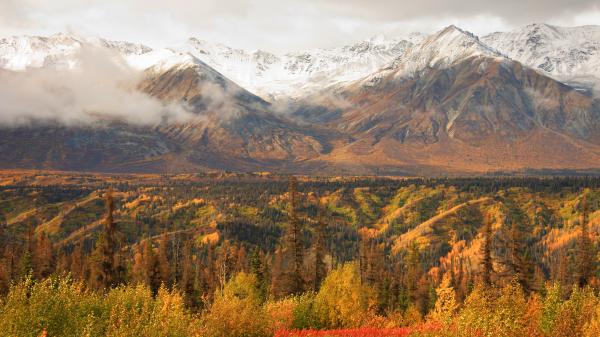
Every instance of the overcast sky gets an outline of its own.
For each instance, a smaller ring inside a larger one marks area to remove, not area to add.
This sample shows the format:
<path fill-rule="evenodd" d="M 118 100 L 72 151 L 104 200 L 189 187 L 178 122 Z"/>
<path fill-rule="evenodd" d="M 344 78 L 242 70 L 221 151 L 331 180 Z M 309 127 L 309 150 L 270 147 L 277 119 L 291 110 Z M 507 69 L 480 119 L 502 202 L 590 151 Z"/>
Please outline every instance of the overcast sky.
<path fill-rule="evenodd" d="M 507 30 L 533 22 L 543 22 L 567 26 L 591 24 L 600 24 L 600 1 L 596 0 L 373 0 L 203 0 L 195 1 L 165 0 L 0 0 L 0 35 L 28 34 L 45 35 L 61 32 L 67 32 L 140 42 L 156 47 L 177 44 L 192 36 L 241 48 L 283 51 L 320 47 L 336 46 L 382 34 L 389 36 L 400 35 L 415 31 L 430 33 L 452 23 L 480 35 L 495 31 Z"/>

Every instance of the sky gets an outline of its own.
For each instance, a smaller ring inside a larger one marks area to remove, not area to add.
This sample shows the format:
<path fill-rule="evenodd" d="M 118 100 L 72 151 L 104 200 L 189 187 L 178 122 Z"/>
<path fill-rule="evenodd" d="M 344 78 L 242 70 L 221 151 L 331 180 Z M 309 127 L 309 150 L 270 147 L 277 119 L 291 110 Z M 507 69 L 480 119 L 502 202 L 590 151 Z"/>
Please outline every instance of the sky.
<path fill-rule="evenodd" d="M 600 24 L 600 2 L 596 0 L 377 0 L 204 0 L 197 1 L 167 0 L 0 0 L 0 36 L 27 34 L 32 35 L 46 35 L 63 32 L 144 43 L 154 48 L 179 44 L 189 36 L 246 49 L 260 49 L 278 52 L 338 46 L 382 34 L 389 37 L 400 36 L 413 32 L 431 33 L 452 24 L 480 35 L 496 31 L 504 31 L 535 22 L 542 22 L 565 26 Z"/>

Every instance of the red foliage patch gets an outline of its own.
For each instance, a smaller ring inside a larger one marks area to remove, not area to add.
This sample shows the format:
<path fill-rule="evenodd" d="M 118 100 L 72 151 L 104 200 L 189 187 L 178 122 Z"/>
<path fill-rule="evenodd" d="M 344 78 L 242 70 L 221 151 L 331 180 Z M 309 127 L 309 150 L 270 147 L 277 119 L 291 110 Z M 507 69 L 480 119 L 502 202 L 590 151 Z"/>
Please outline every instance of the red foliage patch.
<path fill-rule="evenodd" d="M 390 328 L 372 328 L 368 327 L 349 329 L 325 330 L 280 330 L 276 332 L 274 337 L 408 337 L 411 333 L 422 332 L 431 332 L 438 331 L 442 327 L 438 325 L 429 324 L 416 327 Z"/>
<path fill-rule="evenodd" d="M 354 337 L 407 337 L 413 330 L 409 328 L 379 329 L 381 328 L 356 328 L 354 329 L 322 330 L 281 330 L 275 333 L 275 337 L 339 337 L 343 336 Z"/>

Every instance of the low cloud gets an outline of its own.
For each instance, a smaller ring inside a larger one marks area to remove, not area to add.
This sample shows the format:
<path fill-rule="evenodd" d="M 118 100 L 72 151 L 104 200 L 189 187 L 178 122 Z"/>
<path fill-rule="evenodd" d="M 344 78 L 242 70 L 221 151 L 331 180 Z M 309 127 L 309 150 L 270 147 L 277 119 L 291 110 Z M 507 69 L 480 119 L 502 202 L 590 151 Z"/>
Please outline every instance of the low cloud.
<path fill-rule="evenodd" d="M 109 121 L 116 120 L 139 125 L 155 125 L 166 122 L 175 122 L 184 121 L 195 116 L 178 103 L 166 104 L 135 89 L 143 73 L 130 69 L 119 55 L 105 49 L 86 46 L 82 48 L 76 59 L 74 69 L 66 69 L 59 67 L 49 67 L 18 72 L 0 71 L 0 124 L 6 126 L 17 126 L 35 122 L 56 122 L 67 125 L 87 124 L 99 121 Z"/>

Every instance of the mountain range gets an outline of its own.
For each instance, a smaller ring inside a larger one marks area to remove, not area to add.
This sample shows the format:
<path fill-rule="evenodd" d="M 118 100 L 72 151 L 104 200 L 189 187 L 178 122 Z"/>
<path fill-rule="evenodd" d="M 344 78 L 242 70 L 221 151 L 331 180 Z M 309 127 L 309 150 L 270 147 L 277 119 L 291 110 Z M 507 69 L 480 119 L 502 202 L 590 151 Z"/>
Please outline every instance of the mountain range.
<path fill-rule="evenodd" d="M 600 79 L 600 26 L 560 27 L 536 23 L 508 32 L 499 32 L 480 37 L 452 25 L 430 35 L 414 33 L 391 39 L 379 36 L 344 47 L 279 54 L 260 50 L 249 51 L 191 38 L 178 46 L 155 49 L 140 44 L 62 34 L 45 37 L 18 36 L 0 39 L 0 78 L 6 87 L 0 86 L 0 99 L 4 90 L 6 104 L 0 111 L 16 120 L 3 120 L 0 129 L 0 167 L 119 172 L 171 172 L 209 170 L 271 171 L 319 174 L 408 174 L 412 175 L 469 174 L 530 170 L 600 170 L 600 101 L 597 96 Z M 55 97 L 64 97 L 59 103 L 84 102 L 83 118 L 71 110 L 72 118 L 66 121 L 58 117 L 62 110 Z M 81 71 L 90 58 L 101 65 L 102 81 L 96 80 L 97 72 Z M 11 100 L 12 88 L 24 83 L 26 95 Z M 102 100 L 80 100 L 81 91 Z M 23 101 L 40 103 L 23 107 Z M 107 91 L 106 86 L 115 86 L 117 91 Z M 41 89 L 31 90 L 39 82 Z"/>

